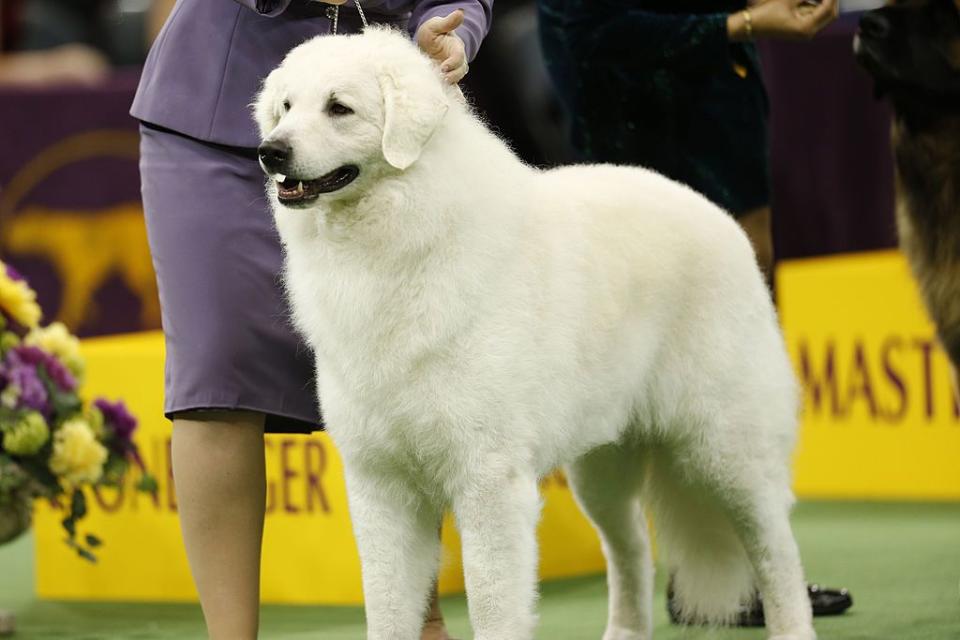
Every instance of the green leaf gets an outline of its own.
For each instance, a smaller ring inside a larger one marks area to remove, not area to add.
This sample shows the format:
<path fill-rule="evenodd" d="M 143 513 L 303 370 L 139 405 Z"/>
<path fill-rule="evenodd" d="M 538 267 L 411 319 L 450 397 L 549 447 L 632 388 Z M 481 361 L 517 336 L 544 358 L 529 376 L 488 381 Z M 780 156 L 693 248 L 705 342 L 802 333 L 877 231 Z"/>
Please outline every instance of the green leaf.
<path fill-rule="evenodd" d="M 90 547 L 94 548 L 98 547 L 102 545 L 102 541 L 96 536 L 88 533 L 85 537 L 86 542 Z"/>
<path fill-rule="evenodd" d="M 87 513 L 87 508 L 85 495 L 81 489 L 75 489 L 72 495 L 71 506 L 71 516 L 76 520 L 82 519 Z"/>
<path fill-rule="evenodd" d="M 48 456 L 44 453 L 46 450 L 46 446 L 37 455 L 19 459 L 18 464 L 35 480 L 55 493 L 60 493 L 59 480 L 50 470 L 47 464 Z"/>
<path fill-rule="evenodd" d="M 5 432 L 15 427 L 20 418 L 21 412 L 4 406 L 0 406 L 0 431 Z"/>
<path fill-rule="evenodd" d="M 61 521 L 62 525 L 69 535 L 71 541 L 75 538 L 76 532 L 76 522 L 75 518 L 71 515 L 66 517 Z"/>
<path fill-rule="evenodd" d="M 90 551 L 86 549 L 81 547 L 77 547 L 77 552 L 79 556 L 87 560 L 92 563 L 96 563 L 97 560 L 95 555 Z"/>
<path fill-rule="evenodd" d="M 37 373 L 46 388 L 55 413 L 59 417 L 64 418 L 80 412 L 82 408 L 82 402 L 76 391 L 68 392 L 63 391 L 52 379 L 43 365 L 37 367 Z"/>
<path fill-rule="evenodd" d="M 149 473 L 145 473 L 139 480 L 136 487 L 138 491 L 154 494 L 156 494 L 158 490 L 158 483 L 155 477 Z"/>
<path fill-rule="evenodd" d="M 82 407 L 82 403 L 77 393 L 61 391 L 51 382 L 50 397 L 55 413 L 59 416 L 67 416 L 78 412 Z"/>

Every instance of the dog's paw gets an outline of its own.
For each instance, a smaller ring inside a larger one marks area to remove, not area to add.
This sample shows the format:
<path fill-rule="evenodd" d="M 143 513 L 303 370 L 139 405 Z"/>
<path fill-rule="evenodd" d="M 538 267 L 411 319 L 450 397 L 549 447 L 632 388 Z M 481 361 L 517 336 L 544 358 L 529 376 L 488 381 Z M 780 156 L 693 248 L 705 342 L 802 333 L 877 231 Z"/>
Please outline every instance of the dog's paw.
<path fill-rule="evenodd" d="M 602 640 L 650 640 L 650 636 L 645 633 L 618 627 L 608 627 L 603 636 Z"/>

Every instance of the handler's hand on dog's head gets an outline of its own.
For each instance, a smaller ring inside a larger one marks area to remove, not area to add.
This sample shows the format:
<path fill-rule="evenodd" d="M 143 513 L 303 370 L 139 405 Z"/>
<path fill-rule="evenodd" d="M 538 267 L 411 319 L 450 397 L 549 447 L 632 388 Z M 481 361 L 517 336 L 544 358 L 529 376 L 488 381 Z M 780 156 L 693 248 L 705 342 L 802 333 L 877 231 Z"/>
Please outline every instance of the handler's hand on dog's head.
<path fill-rule="evenodd" d="M 458 10 L 444 17 L 434 17 L 424 22 L 417 31 L 416 40 L 419 47 L 440 66 L 446 81 L 451 84 L 456 84 L 467 74 L 468 70 L 465 47 L 461 38 L 455 33 L 455 29 L 462 25 L 464 20 L 464 14 L 462 10 Z"/>
<path fill-rule="evenodd" d="M 800 39 L 812 38 L 837 17 L 839 12 L 839 0 L 821 0 L 817 5 L 807 0 L 765 0 L 751 6 L 752 26 L 753 35 L 757 38 Z M 731 39 L 741 40 L 747 37 L 743 12 L 729 16 L 728 25 Z"/>

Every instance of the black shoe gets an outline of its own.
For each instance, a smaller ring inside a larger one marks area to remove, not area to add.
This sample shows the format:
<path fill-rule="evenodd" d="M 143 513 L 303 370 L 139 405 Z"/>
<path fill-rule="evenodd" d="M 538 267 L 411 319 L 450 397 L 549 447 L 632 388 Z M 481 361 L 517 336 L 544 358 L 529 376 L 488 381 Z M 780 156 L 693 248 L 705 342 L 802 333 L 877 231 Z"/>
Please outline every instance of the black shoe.
<path fill-rule="evenodd" d="M 853 603 L 852 597 L 846 589 L 831 589 L 822 587 L 816 584 L 809 584 L 808 591 L 814 616 L 828 616 L 841 614 L 851 607 Z M 764 627 L 764 615 L 761 597 L 758 593 L 752 605 L 741 610 L 731 625 L 739 627 Z M 671 579 L 667 593 L 667 607 L 671 622 L 675 624 L 685 624 L 680 620 L 679 611 L 675 600 Z"/>

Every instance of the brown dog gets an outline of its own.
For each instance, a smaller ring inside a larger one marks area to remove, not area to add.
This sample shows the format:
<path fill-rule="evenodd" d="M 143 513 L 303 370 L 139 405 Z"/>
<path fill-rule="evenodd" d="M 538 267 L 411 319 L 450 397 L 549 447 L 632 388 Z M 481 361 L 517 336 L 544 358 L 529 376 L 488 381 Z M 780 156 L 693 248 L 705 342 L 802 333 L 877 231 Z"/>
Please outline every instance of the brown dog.
<path fill-rule="evenodd" d="M 922 295 L 955 371 L 960 370 L 960 0 L 901 0 L 863 15 L 854 48 L 858 60 L 874 77 L 878 94 L 888 96 L 894 109 L 893 143 L 897 177 L 897 219 L 902 248 L 919 283 Z"/>

